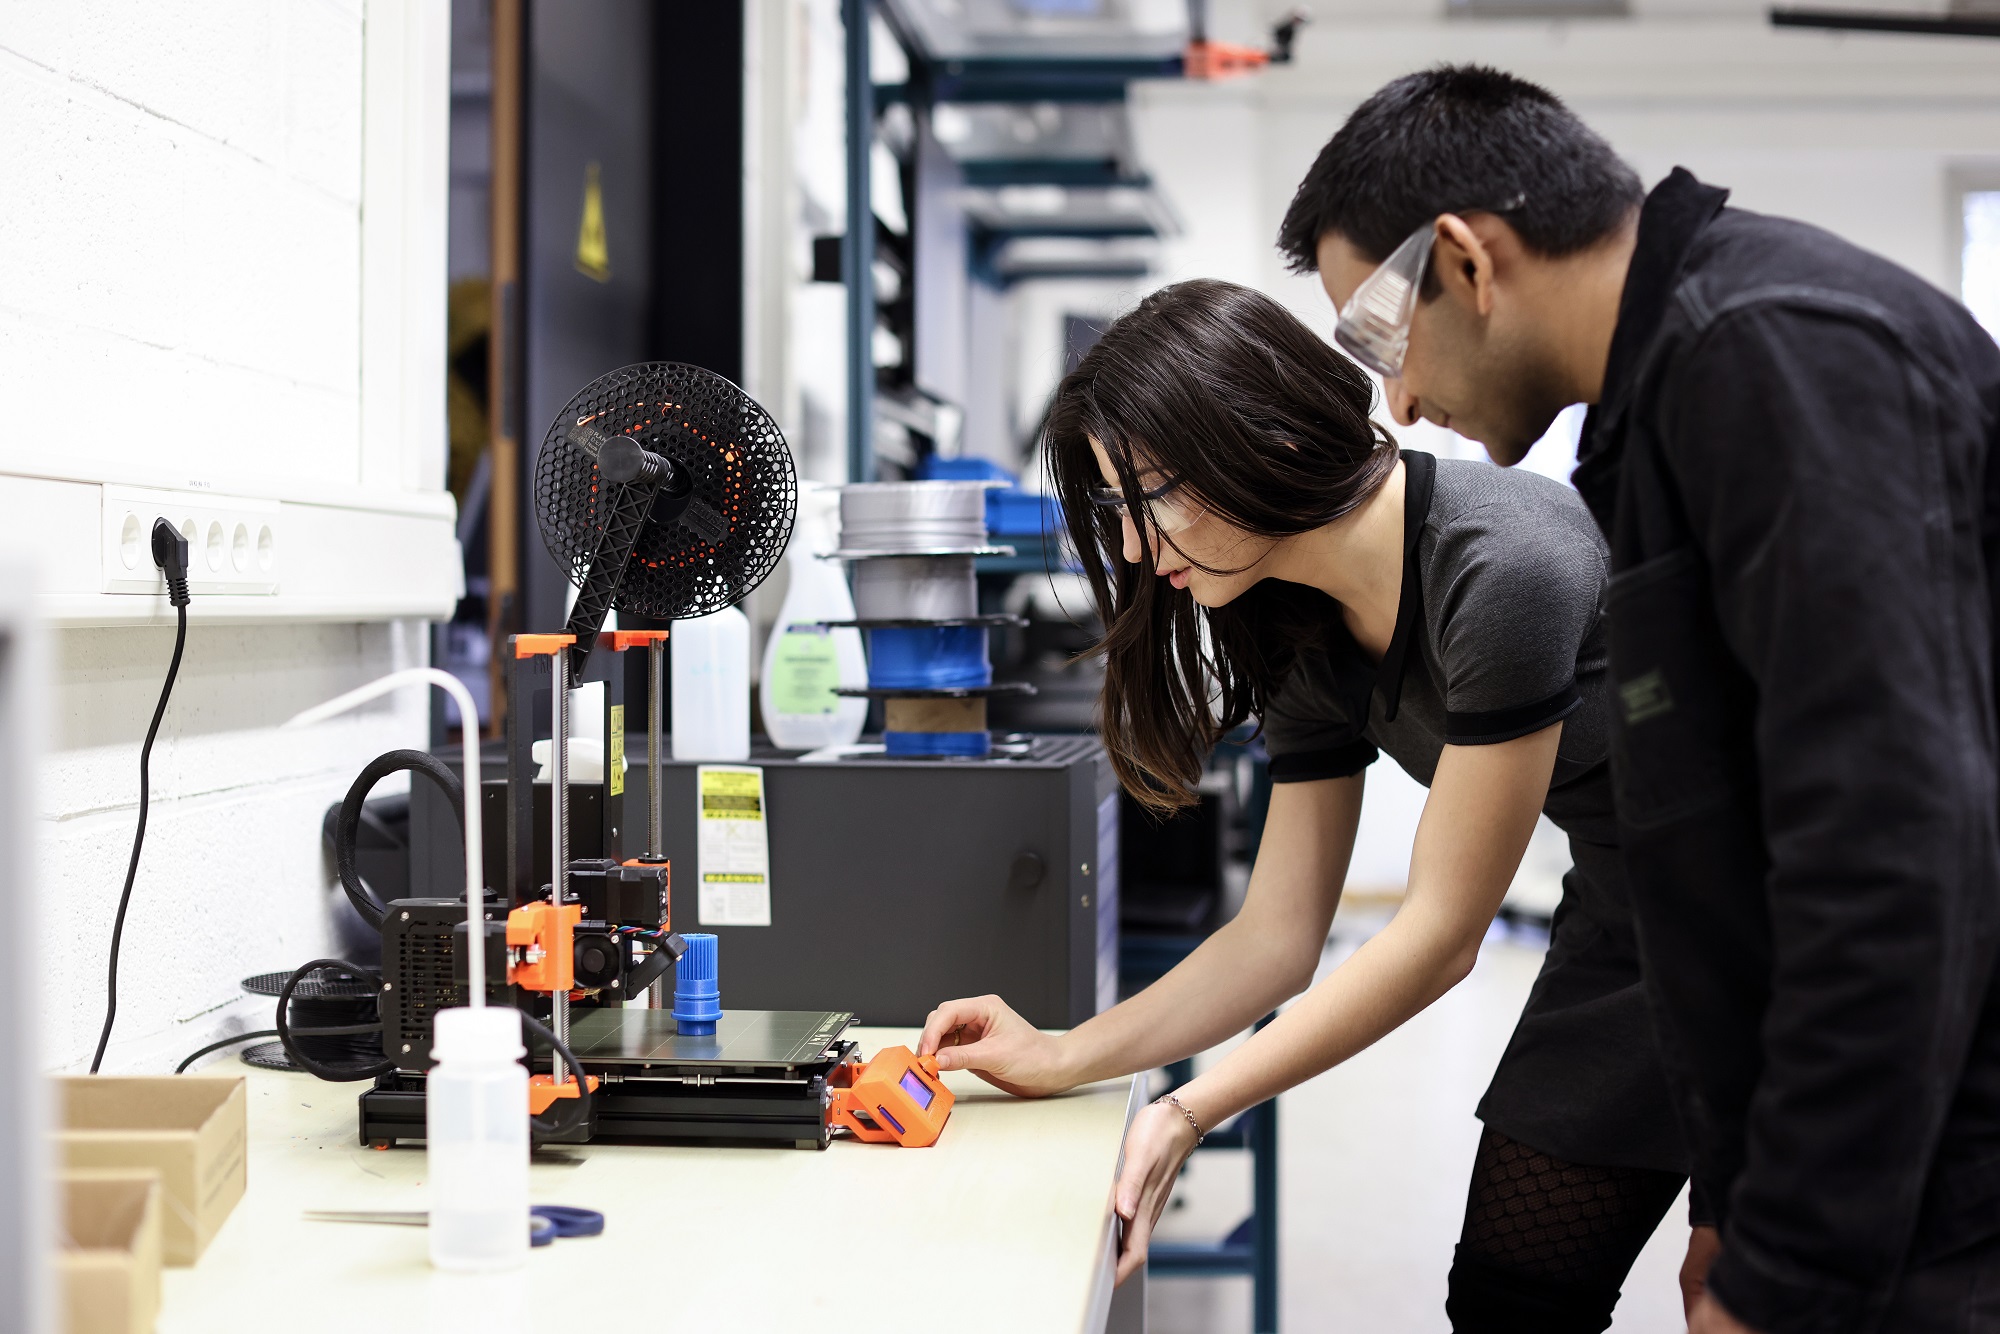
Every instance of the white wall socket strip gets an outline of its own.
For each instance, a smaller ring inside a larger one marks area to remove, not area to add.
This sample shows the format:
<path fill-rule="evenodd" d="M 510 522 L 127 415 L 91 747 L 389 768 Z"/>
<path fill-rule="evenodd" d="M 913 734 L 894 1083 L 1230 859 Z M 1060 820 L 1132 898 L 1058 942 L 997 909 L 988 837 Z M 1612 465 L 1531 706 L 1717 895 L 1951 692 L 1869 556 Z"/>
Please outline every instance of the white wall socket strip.
<path fill-rule="evenodd" d="M 189 542 L 189 590 L 195 594 L 277 595 L 286 537 L 283 506 L 277 501 L 231 497 L 203 491 L 176 491 L 106 485 L 102 488 L 102 592 L 165 595 L 165 578 L 152 559 L 151 532 L 155 519 L 164 516 Z"/>

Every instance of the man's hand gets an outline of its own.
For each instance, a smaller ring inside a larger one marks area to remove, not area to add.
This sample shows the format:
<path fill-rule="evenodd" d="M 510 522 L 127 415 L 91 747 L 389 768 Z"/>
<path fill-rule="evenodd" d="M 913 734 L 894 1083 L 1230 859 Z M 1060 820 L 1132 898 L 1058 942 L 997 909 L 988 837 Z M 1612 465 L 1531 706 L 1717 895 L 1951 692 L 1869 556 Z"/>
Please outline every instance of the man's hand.
<path fill-rule="evenodd" d="M 1165 1207 L 1182 1166 L 1195 1147 L 1197 1135 L 1185 1115 L 1170 1104 L 1154 1103 L 1140 1109 L 1126 1136 L 1122 1168 L 1114 1191 L 1114 1209 L 1124 1224 L 1114 1280 L 1119 1285 L 1146 1264 L 1151 1233 Z"/>
<path fill-rule="evenodd" d="M 1032 1027 L 997 996 L 948 1001 L 930 1013 L 919 1042 L 918 1055 L 936 1054 L 940 1070 L 968 1070 L 1014 1096 L 1037 1097 L 1064 1091 L 1075 1084 L 1062 1064 L 1059 1040 Z"/>
<path fill-rule="evenodd" d="M 1684 1316 L 1691 1321 L 1698 1303 L 1705 1293 L 1708 1271 L 1722 1248 L 1718 1231 L 1714 1226 L 1697 1225 L 1692 1228 L 1686 1256 L 1679 1272 L 1679 1282 L 1683 1298 Z"/>
<path fill-rule="evenodd" d="M 1758 1334 L 1755 1330 L 1735 1318 L 1711 1296 L 1705 1293 L 1695 1305 L 1689 1319 L 1688 1328 L 1689 1334 Z"/>

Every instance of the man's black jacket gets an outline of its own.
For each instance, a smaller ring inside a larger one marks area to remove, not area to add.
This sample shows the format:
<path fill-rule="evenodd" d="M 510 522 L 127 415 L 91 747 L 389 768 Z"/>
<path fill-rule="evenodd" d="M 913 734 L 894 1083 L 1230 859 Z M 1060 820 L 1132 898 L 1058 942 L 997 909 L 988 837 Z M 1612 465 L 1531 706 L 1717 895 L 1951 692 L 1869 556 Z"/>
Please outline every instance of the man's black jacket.
<path fill-rule="evenodd" d="M 1739 1319 L 1775 1332 L 1873 1330 L 1903 1270 L 2000 1232 L 2000 1000 L 1993 985 L 2000 934 L 2000 819 L 1994 666 L 2000 511 L 1993 460 L 2000 409 L 2000 350 L 1962 307 L 1898 267 L 1806 225 L 1724 208 L 1725 194 L 1678 170 L 1645 201 L 1600 401 L 1585 426 L 1576 481 L 1609 537 L 1615 781 L 1647 972 L 1694 1154 L 1696 1190 L 1721 1225 L 1724 1247 L 1710 1286 Z"/>

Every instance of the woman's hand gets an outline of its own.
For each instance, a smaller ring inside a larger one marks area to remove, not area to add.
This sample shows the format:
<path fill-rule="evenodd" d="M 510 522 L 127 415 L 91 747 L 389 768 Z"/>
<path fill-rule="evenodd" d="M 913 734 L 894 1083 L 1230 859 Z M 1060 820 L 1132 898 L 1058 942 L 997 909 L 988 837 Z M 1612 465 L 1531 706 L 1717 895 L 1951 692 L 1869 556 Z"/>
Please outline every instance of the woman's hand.
<path fill-rule="evenodd" d="M 1040 1097 L 1066 1090 L 1076 1083 L 1063 1064 L 1060 1040 L 1033 1028 L 998 996 L 988 996 L 950 1001 L 931 1012 L 919 1041 L 918 1055 L 936 1054 L 940 1070 L 968 1070 L 1012 1095 L 1024 1097 Z"/>
<path fill-rule="evenodd" d="M 1186 1116 L 1171 1104 L 1157 1102 L 1140 1109 L 1125 1139 L 1123 1163 L 1114 1193 L 1114 1209 L 1124 1224 L 1116 1269 L 1116 1284 L 1121 1284 L 1146 1264 L 1151 1234 L 1167 1202 L 1181 1168 L 1196 1146 L 1196 1133 Z"/>

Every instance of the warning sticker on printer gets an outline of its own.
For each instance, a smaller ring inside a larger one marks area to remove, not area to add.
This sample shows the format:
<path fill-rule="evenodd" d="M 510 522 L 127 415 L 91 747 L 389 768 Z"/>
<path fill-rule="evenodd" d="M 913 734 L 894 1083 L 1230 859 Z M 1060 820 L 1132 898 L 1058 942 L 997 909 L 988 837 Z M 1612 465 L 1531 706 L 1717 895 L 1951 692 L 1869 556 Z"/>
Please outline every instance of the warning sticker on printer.
<path fill-rule="evenodd" d="M 767 926 L 771 924 L 768 832 L 761 767 L 701 765 L 697 767 L 699 915 L 702 926 Z"/>

